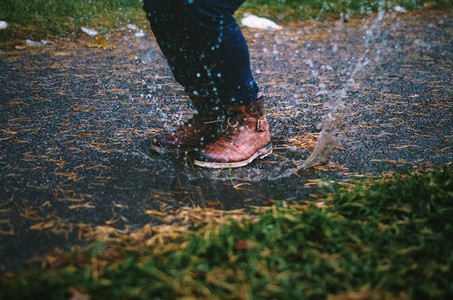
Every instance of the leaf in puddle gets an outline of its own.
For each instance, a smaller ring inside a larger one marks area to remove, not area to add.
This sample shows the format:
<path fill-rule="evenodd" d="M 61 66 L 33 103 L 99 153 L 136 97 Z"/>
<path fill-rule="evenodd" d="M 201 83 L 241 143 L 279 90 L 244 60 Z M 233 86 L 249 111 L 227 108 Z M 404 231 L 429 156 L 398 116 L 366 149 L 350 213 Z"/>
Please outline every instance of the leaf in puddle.
<path fill-rule="evenodd" d="M 107 42 L 107 41 L 100 38 L 98 38 L 92 41 L 88 42 L 87 42 L 86 46 L 89 48 L 96 48 L 103 49 L 107 50 L 116 48 L 116 45 L 112 43 Z"/>
<path fill-rule="evenodd" d="M 30 225 L 30 230 L 35 230 L 40 231 L 51 228 L 55 226 L 55 221 L 51 220 L 53 221 L 42 222 L 35 224 L 31 226 Z"/>
<path fill-rule="evenodd" d="M 232 187 L 236 190 L 247 190 L 241 187 L 243 186 L 251 186 L 251 184 L 249 183 L 240 183 L 235 185 Z"/>
<path fill-rule="evenodd" d="M 146 209 L 145 214 L 151 215 L 155 215 L 161 217 L 169 216 L 168 215 L 168 213 L 152 209 L 151 210 L 147 210 Z"/>
<path fill-rule="evenodd" d="M 86 202 L 88 203 L 81 204 L 71 205 L 68 207 L 70 210 L 80 208 L 95 208 L 95 206 L 91 205 L 91 202 Z"/>
<path fill-rule="evenodd" d="M 10 220 L 0 220 L 0 234 L 3 235 L 13 235 L 14 233 L 13 225 L 10 222 Z"/>
<path fill-rule="evenodd" d="M 288 139 L 289 142 L 296 147 L 304 149 L 307 148 L 311 149 L 311 150 L 315 148 L 317 139 L 318 139 L 318 135 L 310 133 L 303 136 L 295 136 L 292 138 Z"/>
<path fill-rule="evenodd" d="M 223 204 L 220 201 L 216 200 L 212 201 L 210 200 L 206 200 L 206 204 L 208 208 L 213 208 L 221 206 Z"/>

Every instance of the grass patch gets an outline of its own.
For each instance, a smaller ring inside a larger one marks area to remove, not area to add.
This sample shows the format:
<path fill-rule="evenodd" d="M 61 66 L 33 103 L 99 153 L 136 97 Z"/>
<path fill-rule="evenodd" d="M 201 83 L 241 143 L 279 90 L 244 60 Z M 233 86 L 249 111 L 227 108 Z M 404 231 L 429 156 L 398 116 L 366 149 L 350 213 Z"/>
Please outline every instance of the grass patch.
<path fill-rule="evenodd" d="M 75 0 L 36 0 L 32 1 L 20 0 L 11 1 L 7 0 L 0 0 L 0 20 L 8 22 L 8 28 L 0 31 L 0 39 L 19 38 L 37 39 L 52 36 L 66 36 L 73 32 L 79 32 L 82 26 L 96 27 L 102 33 L 130 23 L 137 24 L 143 27 L 148 26 L 142 7 L 142 0 L 93 0 L 89 1 Z M 304 1 L 298 0 L 247 0 L 241 7 L 238 16 L 244 13 L 251 13 L 267 17 L 279 22 L 293 22 L 312 18 L 323 19 L 327 17 L 353 16 L 369 14 L 378 11 L 379 7 L 386 7 L 390 9 L 395 5 L 399 5 L 409 9 L 416 9 L 423 8 L 428 0 L 398 0 L 390 1 L 368 0 L 308 0 Z M 449 0 L 431 0 L 429 5 L 435 9 L 453 9 L 453 3 Z"/>
<path fill-rule="evenodd" d="M 421 9 L 429 2 L 428 6 L 435 9 L 449 9 L 453 8 L 453 3 L 448 0 L 436 0 L 432 1 L 424 0 L 397 0 L 391 1 L 369 0 L 277 0 L 247 0 L 241 8 L 246 11 L 250 11 L 262 16 L 266 16 L 276 21 L 283 22 L 293 22 L 312 18 L 324 20 L 327 17 L 337 18 L 343 16 L 343 18 L 363 15 L 367 15 L 383 10 L 390 10 L 397 5 L 404 7 L 408 10 Z"/>
<path fill-rule="evenodd" d="M 447 299 L 453 295 L 453 217 L 453 166 L 449 166 L 405 175 L 393 175 L 380 179 L 332 185 L 324 205 L 303 205 L 262 209 L 256 215 L 231 213 L 212 210 L 184 210 L 168 215 L 153 211 L 147 213 L 161 217 L 164 224 L 158 227 L 146 226 L 141 230 L 125 234 L 103 228 L 96 233 L 96 242 L 86 249 L 65 253 L 56 253 L 44 260 L 53 264 L 44 271 L 31 271 L 21 274 L 9 274 L 0 281 L 0 298 L 9 299 L 68 299 L 71 293 L 89 294 L 93 299 L 229 299 L 317 299 L 321 298 L 342 299 L 346 297 L 361 299 L 382 298 Z"/>
<path fill-rule="evenodd" d="M 0 20 L 8 22 L 8 28 L 0 32 L 0 37 L 4 37 L 27 38 L 36 39 L 54 35 L 64 36 L 70 33 L 79 31 L 82 26 L 95 26 L 102 31 L 106 31 L 112 28 L 117 28 L 129 23 L 144 23 L 146 20 L 142 7 L 141 1 L 137 0 L 93 0 L 89 1 L 79 0 L 32 0 L 34 1 L 20 0 L 11 1 L 0 0 Z"/>

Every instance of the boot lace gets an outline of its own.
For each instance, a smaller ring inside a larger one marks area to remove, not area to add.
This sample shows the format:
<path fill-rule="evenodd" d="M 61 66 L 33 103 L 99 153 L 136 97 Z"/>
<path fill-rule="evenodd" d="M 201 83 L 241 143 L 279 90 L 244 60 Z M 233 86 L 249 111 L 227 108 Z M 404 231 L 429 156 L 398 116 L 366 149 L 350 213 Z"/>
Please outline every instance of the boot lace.
<path fill-rule="evenodd" d="M 238 116 L 231 116 L 227 118 L 225 124 L 226 128 L 223 128 L 222 131 L 221 137 L 223 137 L 227 139 L 228 141 L 232 141 L 234 134 L 233 134 L 239 125 L 239 123 Z"/>

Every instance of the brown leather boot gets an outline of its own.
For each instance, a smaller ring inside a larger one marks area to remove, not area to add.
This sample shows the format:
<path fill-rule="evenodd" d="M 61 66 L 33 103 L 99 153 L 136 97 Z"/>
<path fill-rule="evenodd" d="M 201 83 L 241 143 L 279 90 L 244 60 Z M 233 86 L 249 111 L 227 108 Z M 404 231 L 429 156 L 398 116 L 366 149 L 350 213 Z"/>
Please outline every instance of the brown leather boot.
<path fill-rule="evenodd" d="M 194 164 L 201 167 L 214 168 L 232 168 L 245 166 L 258 157 L 263 158 L 272 153 L 272 146 L 269 126 L 264 113 L 264 100 L 259 100 L 247 106 L 229 106 L 227 113 L 229 116 L 226 122 L 228 127 L 217 141 L 205 147 L 200 154 L 200 159 L 194 161 Z"/>
<path fill-rule="evenodd" d="M 189 151 L 194 149 L 201 148 L 209 144 L 217 138 L 221 132 L 220 128 L 224 118 L 224 111 L 219 102 L 214 102 L 191 95 L 190 99 L 194 105 L 197 111 L 190 120 L 186 121 L 183 125 L 173 131 L 156 135 L 152 140 L 151 149 L 162 154 L 166 152 L 179 151 Z"/>

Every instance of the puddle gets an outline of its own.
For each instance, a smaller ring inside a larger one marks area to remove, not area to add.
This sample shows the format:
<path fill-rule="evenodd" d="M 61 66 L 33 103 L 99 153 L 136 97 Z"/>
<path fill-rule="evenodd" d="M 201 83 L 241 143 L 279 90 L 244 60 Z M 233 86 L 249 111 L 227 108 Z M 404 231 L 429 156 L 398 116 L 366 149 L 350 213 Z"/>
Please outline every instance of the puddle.
<path fill-rule="evenodd" d="M 67 247 L 77 242 L 77 224 L 99 225 L 109 224 L 118 228 L 136 228 L 145 223 L 156 221 L 143 213 L 147 209 L 175 209 L 182 206 L 197 206 L 230 209 L 271 203 L 310 200 L 309 194 L 319 193 L 314 179 L 341 180 L 353 173 L 378 175 L 382 171 L 409 170 L 425 165 L 443 164 L 453 161 L 451 85 L 451 32 L 453 18 L 446 13 L 429 12 L 420 16 L 407 14 L 399 19 L 375 27 L 377 39 L 368 40 L 370 48 L 381 53 L 368 53 L 377 61 L 361 59 L 365 51 L 363 38 L 367 33 L 362 20 L 348 22 L 336 29 L 330 25 L 314 23 L 299 27 L 288 27 L 271 34 L 252 30 L 245 31 L 252 54 L 252 67 L 264 94 L 275 147 L 275 154 L 244 168 L 228 170 L 193 169 L 191 156 L 154 155 L 146 148 L 146 141 L 157 132 L 174 128 L 191 115 L 181 86 L 176 84 L 154 41 L 142 38 L 112 40 L 115 49 L 88 48 L 83 44 L 58 42 L 52 47 L 30 47 L 20 51 L 3 46 L 0 83 L 0 220 L 8 220 L 7 231 L 15 234 L 0 236 L 0 250 L 1 257 L 16 257 L 17 261 L 56 246 Z M 54 221 L 56 237 L 31 231 L 30 227 L 44 221 Z M 320 134 L 317 149 L 302 148 L 299 137 Z M 328 158 L 333 168 L 303 168 Z M 331 112 L 333 122 L 328 127 L 321 124 Z M 375 48 L 372 43 L 386 41 L 385 48 Z M 371 18 L 366 25 L 370 28 L 376 18 Z M 76 229 L 64 236 L 70 226 Z M 338 134 L 342 135 L 338 145 Z"/>

